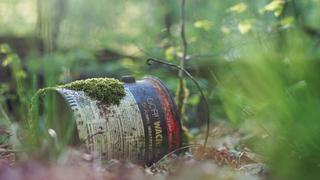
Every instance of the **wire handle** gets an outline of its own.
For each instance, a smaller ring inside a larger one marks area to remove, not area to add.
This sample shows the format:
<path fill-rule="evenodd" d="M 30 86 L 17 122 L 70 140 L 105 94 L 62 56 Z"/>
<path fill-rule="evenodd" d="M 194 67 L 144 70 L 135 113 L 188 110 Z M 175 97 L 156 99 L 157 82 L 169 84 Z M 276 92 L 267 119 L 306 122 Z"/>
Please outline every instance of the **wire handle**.
<path fill-rule="evenodd" d="M 152 58 L 148 58 L 146 62 L 149 66 L 152 65 L 153 62 L 156 63 L 162 64 L 168 66 L 177 70 L 179 70 L 189 77 L 191 79 L 198 89 L 201 95 L 201 97 L 205 103 L 206 111 L 207 113 L 206 126 L 207 124 L 206 133 L 204 144 L 203 146 L 206 147 L 209 135 L 210 125 L 210 120 L 209 105 L 207 100 L 199 84 L 195 79 L 187 70 L 183 68 L 178 65 L 161 60 Z"/>

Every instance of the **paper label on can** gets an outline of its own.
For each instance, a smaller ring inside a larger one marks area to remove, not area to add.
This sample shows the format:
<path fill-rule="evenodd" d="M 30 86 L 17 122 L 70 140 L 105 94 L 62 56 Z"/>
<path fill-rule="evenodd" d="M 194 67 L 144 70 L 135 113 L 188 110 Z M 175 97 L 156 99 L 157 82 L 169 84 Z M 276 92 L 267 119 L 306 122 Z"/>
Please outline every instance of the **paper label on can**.
<path fill-rule="evenodd" d="M 115 105 L 105 104 L 104 102 L 97 100 L 91 98 L 81 91 L 76 91 L 60 88 L 58 90 L 65 98 L 69 104 L 74 114 L 78 131 L 79 138 L 81 142 L 85 142 L 90 151 L 100 154 L 102 159 L 109 159 L 113 158 L 118 159 L 128 159 L 140 161 L 144 161 L 145 153 L 145 135 L 143 122 L 140 111 L 135 99 L 129 89 L 125 88 L 126 95 L 120 102 L 119 106 Z"/>
<path fill-rule="evenodd" d="M 167 153 L 166 128 L 166 123 L 163 108 L 157 92 L 155 88 L 149 83 L 145 83 L 144 81 L 138 81 L 139 86 L 132 84 L 126 84 L 126 85 L 134 96 L 139 107 L 143 122 L 144 122 L 145 136 L 146 147 L 145 152 L 145 158 L 146 162 L 153 162 L 159 160 L 163 155 Z"/>
<path fill-rule="evenodd" d="M 126 96 L 121 100 L 119 105 L 107 104 L 101 101 L 93 99 L 88 96 L 83 92 L 59 88 L 56 90 L 65 98 L 72 110 L 75 118 L 79 138 L 81 142 L 85 142 L 89 151 L 101 155 L 102 159 L 105 160 L 113 158 L 123 160 L 130 160 L 148 163 L 157 161 L 167 153 L 173 151 L 181 146 L 181 127 L 179 119 L 175 109 L 174 103 L 165 87 L 155 80 L 150 78 L 132 83 L 127 83 L 124 85 Z"/>

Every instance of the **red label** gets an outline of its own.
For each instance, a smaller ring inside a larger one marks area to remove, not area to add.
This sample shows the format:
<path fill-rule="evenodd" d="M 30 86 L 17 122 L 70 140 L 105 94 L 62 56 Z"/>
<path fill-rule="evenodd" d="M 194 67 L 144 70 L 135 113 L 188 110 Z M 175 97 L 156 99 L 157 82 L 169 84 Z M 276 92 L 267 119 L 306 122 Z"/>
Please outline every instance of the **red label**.
<path fill-rule="evenodd" d="M 166 125 L 167 129 L 167 134 L 168 150 L 171 151 L 172 151 L 180 147 L 181 145 L 181 130 L 179 120 L 177 116 L 173 113 L 174 105 L 172 101 L 171 103 L 171 98 L 168 93 L 165 92 L 163 88 L 157 83 L 152 83 L 155 87 L 159 94 L 161 103 L 165 116 Z"/>

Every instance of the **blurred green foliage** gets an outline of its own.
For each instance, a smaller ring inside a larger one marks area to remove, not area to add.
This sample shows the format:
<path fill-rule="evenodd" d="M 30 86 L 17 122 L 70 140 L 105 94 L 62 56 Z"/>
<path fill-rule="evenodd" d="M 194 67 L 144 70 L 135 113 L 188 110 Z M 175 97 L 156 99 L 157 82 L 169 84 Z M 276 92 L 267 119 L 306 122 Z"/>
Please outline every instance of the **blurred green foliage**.
<path fill-rule="evenodd" d="M 265 155 L 277 179 L 315 179 L 319 176 L 320 124 L 318 120 L 320 116 L 320 69 L 319 65 L 320 55 L 320 0 L 261 0 L 257 1 L 241 0 L 230 0 L 220 1 L 202 0 L 200 1 L 187 1 L 186 12 L 186 30 L 189 52 L 186 67 L 199 81 L 209 100 L 213 120 L 230 121 L 232 125 L 240 127 L 249 126 L 249 131 L 257 131 L 268 134 L 268 138 L 258 140 L 252 148 Z M 29 121 L 28 103 L 38 88 L 60 84 L 74 80 L 92 77 L 120 77 L 127 74 L 132 74 L 138 78 L 149 74 L 157 76 L 164 80 L 171 90 L 175 91 L 177 87 L 177 72 L 167 68 L 147 67 L 144 60 L 151 56 L 177 63 L 182 54 L 179 30 L 179 2 L 168 0 L 149 1 L 141 0 L 102 0 L 96 1 L 74 0 L 9 0 L 2 0 L 0 4 L 0 37 L 39 37 L 43 42 L 43 51 L 31 52 L 23 59 L 18 57 L 9 46 L 15 47 L 17 53 L 26 46 L 17 48 L 13 42 L 3 41 L 0 50 L 1 70 L 8 69 L 12 72 L 0 86 L 0 114 L 1 122 L 7 125 L 15 121 Z M 204 119 L 203 104 L 196 89 L 187 81 L 190 94 L 187 103 L 187 126 L 192 127 L 202 125 L 198 120 Z M 6 102 L 12 101 L 19 110 L 12 111 Z M 48 129 L 43 128 L 49 139 Z M 53 106 L 48 105 L 49 110 Z"/>

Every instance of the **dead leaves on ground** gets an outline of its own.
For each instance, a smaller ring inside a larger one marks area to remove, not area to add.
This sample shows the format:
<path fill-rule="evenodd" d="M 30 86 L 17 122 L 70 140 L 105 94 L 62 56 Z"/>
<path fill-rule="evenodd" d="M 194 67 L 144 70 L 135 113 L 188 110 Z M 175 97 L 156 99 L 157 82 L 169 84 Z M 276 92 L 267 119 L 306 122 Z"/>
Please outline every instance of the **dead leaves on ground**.
<path fill-rule="evenodd" d="M 41 162 L 32 160 L 19 164 L 11 165 L 15 161 L 15 157 L 13 153 L 0 154 L 0 179 L 28 179 L 32 180 L 43 179 L 107 179 L 182 179 L 224 179 L 228 180 L 235 179 L 264 179 L 268 176 L 268 172 L 267 168 L 256 154 L 240 148 L 236 148 L 241 142 L 242 137 L 239 132 L 231 128 L 227 128 L 223 125 L 215 126 L 212 130 L 213 137 L 211 138 L 210 147 L 197 146 L 193 146 L 179 154 L 171 154 L 167 156 L 151 166 L 145 166 L 136 164 L 129 162 L 123 162 L 116 160 L 111 160 L 103 163 L 96 158 L 89 154 L 86 154 L 74 149 L 67 150 L 55 163 Z"/>

